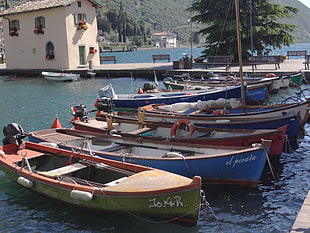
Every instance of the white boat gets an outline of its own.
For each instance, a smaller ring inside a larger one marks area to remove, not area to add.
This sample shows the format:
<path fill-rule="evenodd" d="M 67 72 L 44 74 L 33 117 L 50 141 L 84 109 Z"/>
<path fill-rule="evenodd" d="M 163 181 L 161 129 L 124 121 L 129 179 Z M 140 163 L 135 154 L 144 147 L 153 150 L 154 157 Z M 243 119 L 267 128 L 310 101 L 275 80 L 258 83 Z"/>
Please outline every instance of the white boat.
<path fill-rule="evenodd" d="M 59 81 L 75 81 L 79 79 L 80 79 L 80 74 L 66 73 L 49 72 L 42 72 L 43 77 L 48 80 Z"/>

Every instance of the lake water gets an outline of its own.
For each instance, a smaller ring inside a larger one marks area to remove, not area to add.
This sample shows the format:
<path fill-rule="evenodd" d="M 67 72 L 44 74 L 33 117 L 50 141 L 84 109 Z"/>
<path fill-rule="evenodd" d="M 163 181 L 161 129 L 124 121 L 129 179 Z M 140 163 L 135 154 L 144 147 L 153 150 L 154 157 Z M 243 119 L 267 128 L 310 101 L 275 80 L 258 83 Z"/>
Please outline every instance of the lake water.
<path fill-rule="evenodd" d="M 11 181 L 0 170 L 0 232 L 95 232 L 116 233 L 159 232 L 163 233 L 174 232 L 186 233 L 225 232 L 289 232 L 293 224 L 305 197 L 310 187 L 310 148 L 309 139 L 310 125 L 307 123 L 298 142 L 300 148 L 291 153 L 283 153 L 281 157 L 272 159 L 278 180 L 274 181 L 271 174 L 267 169 L 257 188 L 246 188 L 231 186 L 204 186 L 207 199 L 220 222 L 216 221 L 215 217 L 209 212 L 202 211 L 197 227 L 188 228 L 169 223 L 153 223 L 141 220 L 129 215 L 104 214 L 94 213 L 56 203 L 32 193 Z M 25 131 L 29 131 L 50 128 L 57 113 L 63 127 L 71 127 L 70 122 L 71 117 L 69 107 L 85 103 L 89 111 L 93 109 L 98 89 L 103 86 L 112 83 L 117 93 L 127 93 L 140 86 L 149 80 L 124 78 L 112 79 L 93 79 L 67 83 L 59 83 L 45 80 L 41 78 L 25 78 L 1 77 L 0 82 L 0 91 L 1 95 L 0 106 L 0 127 L 12 122 L 20 123 Z M 290 88 L 272 97 L 271 102 L 278 102 L 300 90 L 300 88 Z M 302 85 L 302 89 L 310 88 L 310 85 Z M 125 53 L 131 55 L 136 53 Z M 309 96 L 310 91 L 306 91 Z"/>

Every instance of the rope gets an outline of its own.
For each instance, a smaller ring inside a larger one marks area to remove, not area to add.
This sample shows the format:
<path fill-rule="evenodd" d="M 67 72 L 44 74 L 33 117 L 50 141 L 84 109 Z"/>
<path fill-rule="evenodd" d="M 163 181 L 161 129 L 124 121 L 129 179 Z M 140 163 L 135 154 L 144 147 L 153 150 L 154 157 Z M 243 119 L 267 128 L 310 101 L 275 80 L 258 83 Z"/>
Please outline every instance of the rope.
<path fill-rule="evenodd" d="M 270 161 L 269 157 L 268 152 L 264 146 L 264 150 L 266 154 L 266 158 L 268 163 L 268 166 L 272 174 L 274 180 L 277 181 L 278 180 L 275 175 L 274 172 L 274 170 Z"/>
<path fill-rule="evenodd" d="M 208 211 L 213 215 L 216 220 L 220 225 L 223 228 L 227 228 L 223 223 L 217 216 L 206 199 L 205 193 L 202 189 L 200 194 L 201 196 L 201 209 L 204 213 L 204 215 L 206 215 Z"/>

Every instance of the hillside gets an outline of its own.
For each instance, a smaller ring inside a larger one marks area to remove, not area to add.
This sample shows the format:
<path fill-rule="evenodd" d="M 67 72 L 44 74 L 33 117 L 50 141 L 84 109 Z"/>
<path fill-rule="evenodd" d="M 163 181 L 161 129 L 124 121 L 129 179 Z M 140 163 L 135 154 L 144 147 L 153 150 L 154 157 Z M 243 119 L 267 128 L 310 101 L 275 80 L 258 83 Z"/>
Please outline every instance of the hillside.
<path fill-rule="evenodd" d="M 295 18 L 283 19 L 282 22 L 290 24 L 296 25 L 297 27 L 294 33 L 293 33 L 296 39 L 296 42 L 310 42 L 310 26 L 309 22 L 310 8 L 309 8 L 297 0 L 273 0 L 275 3 L 287 6 L 291 6 L 299 9 L 299 11 Z"/>
<path fill-rule="evenodd" d="M 191 13 L 185 10 L 191 5 L 192 0 L 123 0 L 122 2 L 124 11 L 144 21 L 150 28 L 152 32 L 157 32 L 167 30 L 177 33 L 179 40 L 185 43 L 189 41 L 191 27 L 187 20 L 191 17 Z M 310 13 L 310 9 L 297 0 L 273 0 L 273 2 L 283 5 L 293 6 L 299 9 L 299 13 L 295 16 L 297 18 L 283 19 L 282 22 L 296 25 L 297 27 L 295 32 L 293 33 L 296 39 L 296 42 L 310 42 L 310 24 L 307 23 Z M 112 8 L 119 9 L 119 1 L 111 0 L 96 0 L 103 5 Z M 204 25 L 194 25 L 193 23 L 192 28 L 193 32 L 197 31 Z"/>

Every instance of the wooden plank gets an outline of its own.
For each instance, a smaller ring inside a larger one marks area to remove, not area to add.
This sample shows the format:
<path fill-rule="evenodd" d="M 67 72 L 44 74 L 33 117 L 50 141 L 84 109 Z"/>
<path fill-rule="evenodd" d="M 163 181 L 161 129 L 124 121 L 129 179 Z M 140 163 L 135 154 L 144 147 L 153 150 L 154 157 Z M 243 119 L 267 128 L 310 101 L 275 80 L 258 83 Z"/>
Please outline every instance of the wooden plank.
<path fill-rule="evenodd" d="M 80 170 L 87 167 L 87 166 L 80 163 L 73 163 L 73 164 L 62 167 L 48 171 L 39 171 L 37 172 L 38 174 L 50 177 L 56 177 L 67 174 Z"/>
<path fill-rule="evenodd" d="M 292 233 L 309 232 L 310 230 L 310 190 L 309 190 L 307 195 L 302 206 L 298 215 L 293 226 L 291 231 L 289 232 Z"/>
<path fill-rule="evenodd" d="M 139 129 L 138 129 L 127 133 L 130 134 L 135 134 L 135 135 L 147 132 L 155 129 L 156 128 L 151 128 L 146 127 Z"/>

